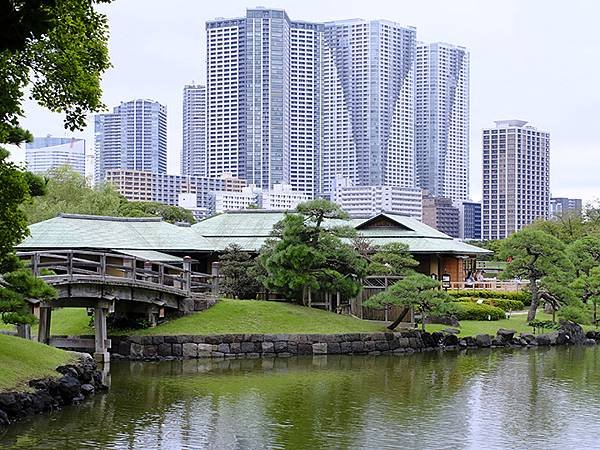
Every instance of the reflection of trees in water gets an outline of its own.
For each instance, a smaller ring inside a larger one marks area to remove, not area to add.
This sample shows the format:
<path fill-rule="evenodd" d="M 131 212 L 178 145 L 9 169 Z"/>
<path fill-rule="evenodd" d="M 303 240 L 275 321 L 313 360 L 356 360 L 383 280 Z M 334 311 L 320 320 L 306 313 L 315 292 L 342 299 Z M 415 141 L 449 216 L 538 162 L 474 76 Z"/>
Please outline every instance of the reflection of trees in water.
<path fill-rule="evenodd" d="M 396 357 L 331 356 L 265 360 L 241 360 L 211 361 L 195 360 L 154 363 L 119 363 L 112 366 L 112 385 L 110 394 L 96 397 L 80 407 L 69 408 L 52 416 L 37 418 L 9 430 L 0 443 L 18 448 L 43 448 L 43 442 L 69 442 L 73 445 L 86 440 L 107 447 L 118 445 L 129 448 L 181 446 L 252 447 L 257 445 L 324 448 L 331 446 L 346 448 L 357 444 L 368 445 L 375 438 L 410 436 L 414 444 L 430 442 L 431 436 L 423 436 L 414 430 L 435 430 L 436 423 L 456 429 L 457 419 L 466 422 L 481 418 L 476 415 L 488 414 L 504 432 L 514 434 L 547 427 L 561 428 L 561 421 L 552 410 L 554 402 L 574 387 L 600 386 L 596 349 L 572 349 L 520 351 L 479 351 L 460 355 L 427 353 Z M 464 427 L 454 431 L 463 442 L 478 431 Z M 512 414 L 518 414 L 519 420 L 511 420 Z"/>

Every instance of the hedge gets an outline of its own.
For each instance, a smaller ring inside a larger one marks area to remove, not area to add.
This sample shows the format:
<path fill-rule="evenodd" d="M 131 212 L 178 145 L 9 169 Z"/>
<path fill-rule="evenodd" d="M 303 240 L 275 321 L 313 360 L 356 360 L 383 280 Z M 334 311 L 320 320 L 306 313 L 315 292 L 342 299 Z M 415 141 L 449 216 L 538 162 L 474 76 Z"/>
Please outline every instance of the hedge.
<path fill-rule="evenodd" d="M 522 310 L 525 308 L 524 304 L 520 301 L 516 300 L 512 300 L 500 298 L 487 298 L 483 299 L 483 304 L 492 306 L 497 307 L 505 311 L 509 311 Z M 481 298 L 475 297 L 452 297 L 452 302 L 466 302 L 475 303 Z"/>
<path fill-rule="evenodd" d="M 503 299 L 520 301 L 525 305 L 531 305 L 531 293 L 525 290 L 519 291 L 506 291 L 494 290 L 472 289 L 462 289 L 460 290 L 448 290 L 447 293 L 451 296 L 456 298 L 465 297 L 471 297 L 487 299 Z"/>
<path fill-rule="evenodd" d="M 468 302 L 451 302 L 448 313 L 454 315 L 459 320 L 500 320 L 505 318 L 505 312 L 500 308 L 488 305 Z"/>

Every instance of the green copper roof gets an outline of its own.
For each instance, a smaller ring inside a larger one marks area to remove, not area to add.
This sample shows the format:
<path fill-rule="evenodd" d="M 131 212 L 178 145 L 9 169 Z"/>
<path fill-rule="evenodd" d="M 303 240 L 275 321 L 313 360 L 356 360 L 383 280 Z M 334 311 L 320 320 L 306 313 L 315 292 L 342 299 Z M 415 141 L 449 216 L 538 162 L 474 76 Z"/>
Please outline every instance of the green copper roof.
<path fill-rule="evenodd" d="M 382 245 L 393 242 L 399 242 L 407 244 L 412 253 L 443 253 L 473 255 L 492 253 L 487 250 L 464 243 L 434 229 L 411 217 L 390 213 L 383 213 L 371 218 L 350 219 L 347 223 L 376 245 Z M 244 210 L 225 213 L 205 219 L 192 226 L 193 230 L 210 241 L 215 250 L 223 250 L 227 245 L 234 244 L 240 245 L 245 251 L 258 251 L 269 237 L 274 225 L 284 217 L 284 211 Z M 386 226 L 374 226 L 375 221 L 382 221 Z M 335 221 L 335 225 L 344 224 L 340 221 Z"/>
<path fill-rule="evenodd" d="M 170 263 L 183 263 L 183 258 L 152 250 L 129 250 L 115 249 L 114 252 L 125 255 L 130 256 L 149 261 L 157 262 Z"/>
<path fill-rule="evenodd" d="M 16 247 L 20 250 L 31 249 L 62 248 L 123 249 L 137 250 L 176 251 L 212 251 L 212 244 L 207 240 L 193 231 L 191 227 L 184 227 L 171 224 L 163 221 L 159 218 L 122 218 L 68 214 L 62 214 L 55 218 L 34 224 L 29 227 L 30 235 Z"/>

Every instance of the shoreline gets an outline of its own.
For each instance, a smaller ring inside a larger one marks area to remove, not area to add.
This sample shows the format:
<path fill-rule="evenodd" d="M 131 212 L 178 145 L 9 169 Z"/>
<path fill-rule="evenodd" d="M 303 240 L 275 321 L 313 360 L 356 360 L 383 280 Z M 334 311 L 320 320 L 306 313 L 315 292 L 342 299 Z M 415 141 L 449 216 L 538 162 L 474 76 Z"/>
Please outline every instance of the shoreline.
<path fill-rule="evenodd" d="M 31 380 L 27 383 L 31 390 L 24 391 L 8 391 L 0 393 L 0 429 L 31 416 L 61 409 L 66 406 L 79 404 L 89 397 L 107 390 L 107 386 L 103 384 L 102 375 L 92 357 L 88 354 L 75 352 L 78 358 L 76 362 L 56 367 L 57 376 Z"/>
<path fill-rule="evenodd" d="M 600 341 L 600 333 L 591 331 L 585 334 L 581 326 L 571 322 L 563 322 L 557 331 L 535 335 L 528 333 L 521 333 L 517 336 L 513 330 L 500 329 L 495 336 L 484 334 L 462 337 L 450 333 L 438 332 L 429 333 L 418 330 L 390 332 L 330 334 L 234 334 L 200 335 L 134 336 L 110 336 L 113 343 L 111 355 L 115 360 L 151 361 L 181 359 L 202 359 L 265 358 L 313 355 L 382 355 L 399 354 L 429 351 L 448 351 L 479 348 L 514 348 L 565 345 L 594 345 Z"/>

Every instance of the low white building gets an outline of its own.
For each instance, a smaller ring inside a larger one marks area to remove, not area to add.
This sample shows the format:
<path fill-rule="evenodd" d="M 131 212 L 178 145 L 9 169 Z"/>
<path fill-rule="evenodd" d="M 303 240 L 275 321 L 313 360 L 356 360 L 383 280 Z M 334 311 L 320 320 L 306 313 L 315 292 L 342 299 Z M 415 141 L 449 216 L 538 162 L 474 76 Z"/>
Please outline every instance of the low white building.
<path fill-rule="evenodd" d="M 275 184 L 272 189 L 263 191 L 262 196 L 262 208 L 269 210 L 294 210 L 299 204 L 309 200 L 309 197 L 304 193 L 292 190 L 292 186 L 288 184 Z"/>
<path fill-rule="evenodd" d="M 333 184 L 332 199 L 337 204 L 345 211 L 353 217 L 373 216 L 384 211 L 402 214 L 422 220 L 422 196 L 421 189 L 417 188 L 382 185 L 372 186 L 353 186 L 350 180 L 344 178 L 342 179 L 336 179 Z"/>
<path fill-rule="evenodd" d="M 37 174 L 43 174 L 52 169 L 64 166 L 69 166 L 75 171 L 85 177 L 86 154 L 85 139 L 69 138 L 60 138 L 48 136 L 34 138 L 33 142 L 26 144 L 26 154 L 25 158 L 28 170 Z"/>
<path fill-rule="evenodd" d="M 254 185 L 251 185 L 244 188 L 239 192 L 223 191 L 214 191 L 214 213 L 221 213 L 227 211 L 233 211 L 243 209 L 247 209 L 251 207 L 260 207 L 262 191 Z"/>

